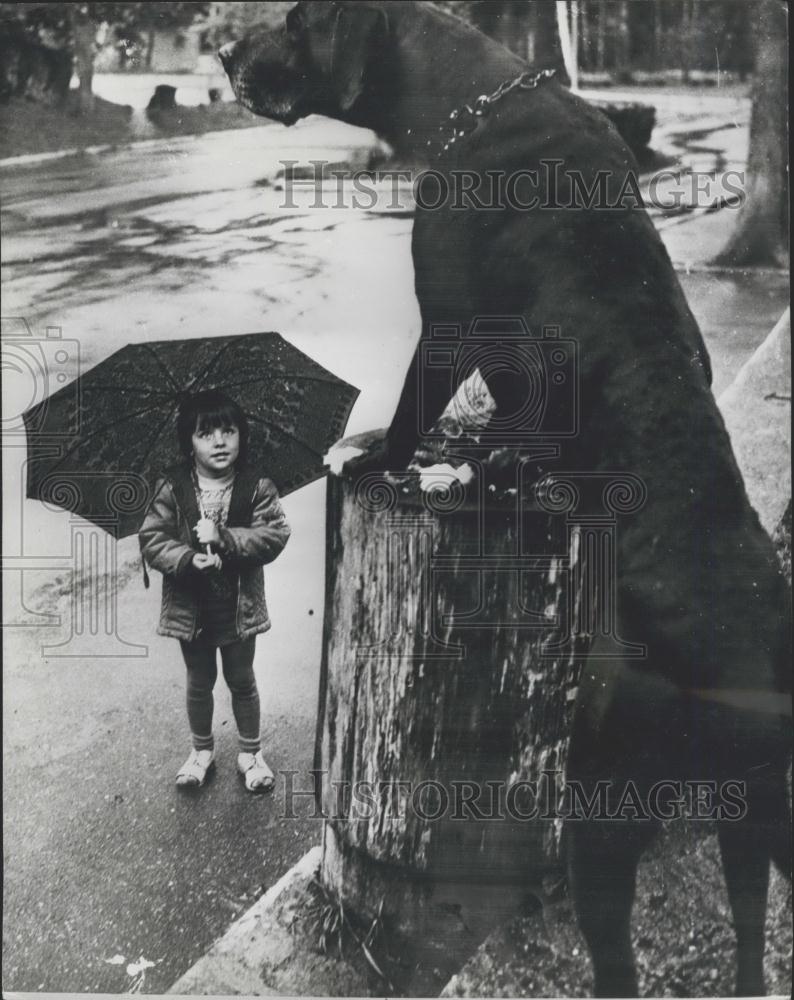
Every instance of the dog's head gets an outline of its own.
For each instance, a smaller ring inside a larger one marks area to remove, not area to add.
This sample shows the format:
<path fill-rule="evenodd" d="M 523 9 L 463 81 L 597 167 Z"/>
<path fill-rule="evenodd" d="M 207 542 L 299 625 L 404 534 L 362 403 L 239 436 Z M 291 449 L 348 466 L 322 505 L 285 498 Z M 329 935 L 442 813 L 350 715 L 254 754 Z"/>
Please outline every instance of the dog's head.
<path fill-rule="evenodd" d="M 315 113 L 346 120 L 356 120 L 355 111 L 368 94 L 372 97 L 378 66 L 386 48 L 388 21 L 384 8 L 373 3 L 329 0 L 303 0 L 287 13 L 284 27 L 274 30 L 257 32 L 223 47 L 219 54 L 239 103 L 255 113 L 289 125 L 309 114 Z"/>

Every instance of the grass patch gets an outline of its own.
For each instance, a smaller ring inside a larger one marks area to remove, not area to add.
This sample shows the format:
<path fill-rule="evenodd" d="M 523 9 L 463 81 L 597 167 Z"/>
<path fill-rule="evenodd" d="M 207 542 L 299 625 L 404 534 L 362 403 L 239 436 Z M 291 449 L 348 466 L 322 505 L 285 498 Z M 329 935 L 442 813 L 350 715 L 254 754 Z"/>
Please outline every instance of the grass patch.
<path fill-rule="evenodd" d="M 199 134 L 211 131 L 250 127 L 263 124 L 263 120 L 234 102 L 221 102 L 193 107 L 179 106 L 172 110 L 155 112 L 135 111 L 129 106 L 116 104 L 96 97 L 93 112 L 79 114 L 76 96 L 72 91 L 64 107 L 56 107 L 21 98 L 13 98 L 0 105 L 0 158 L 109 144 L 120 145 L 135 141 Z"/>

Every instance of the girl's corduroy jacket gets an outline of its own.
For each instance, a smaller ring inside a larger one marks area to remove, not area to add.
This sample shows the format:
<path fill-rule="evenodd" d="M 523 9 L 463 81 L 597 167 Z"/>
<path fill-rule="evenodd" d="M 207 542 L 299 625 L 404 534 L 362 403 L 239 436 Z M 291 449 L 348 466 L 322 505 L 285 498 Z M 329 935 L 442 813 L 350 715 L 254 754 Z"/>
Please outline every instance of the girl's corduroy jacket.
<path fill-rule="evenodd" d="M 161 613 L 157 633 L 190 641 L 200 637 L 199 603 L 202 581 L 192 563 L 193 557 L 200 549 L 192 529 L 200 517 L 189 464 L 184 464 L 167 471 L 157 485 L 139 534 L 142 556 L 148 565 L 163 574 Z M 240 640 L 264 631 L 271 627 L 265 600 L 263 566 L 276 558 L 287 543 L 290 531 L 273 481 L 244 469 L 235 477 L 226 526 L 219 530 L 221 540 L 218 550 L 223 562 L 223 574 L 236 593 L 236 628 Z"/>

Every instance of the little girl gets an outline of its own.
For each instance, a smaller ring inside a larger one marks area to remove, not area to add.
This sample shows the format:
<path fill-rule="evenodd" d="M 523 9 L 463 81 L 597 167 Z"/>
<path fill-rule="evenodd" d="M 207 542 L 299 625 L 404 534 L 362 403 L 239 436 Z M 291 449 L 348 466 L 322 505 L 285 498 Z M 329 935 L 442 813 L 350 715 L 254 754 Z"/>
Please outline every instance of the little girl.
<path fill-rule="evenodd" d="M 187 714 L 194 748 L 175 778 L 178 786 L 201 786 L 214 760 L 213 717 L 213 688 L 217 677 L 216 650 L 220 649 L 224 677 L 230 690 L 239 737 L 238 768 L 249 791 L 271 791 L 276 780 L 260 749 L 260 704 L 253 668 L 256 635 L 271 627 L 265 602 L 263 565 L 276 559 L 291 535 L 274 484 L 246 467 L 248 424 L 242 409 L 221 391 L 209 390 L 185 398 L 178 409 L 177 436 L 185 462 L 169 470 L 157 485 L 139 535 L 143 557 L 150 566 L 163 574 L 162 602 L 158 634 L 179 638 L 187 672 Z"/>

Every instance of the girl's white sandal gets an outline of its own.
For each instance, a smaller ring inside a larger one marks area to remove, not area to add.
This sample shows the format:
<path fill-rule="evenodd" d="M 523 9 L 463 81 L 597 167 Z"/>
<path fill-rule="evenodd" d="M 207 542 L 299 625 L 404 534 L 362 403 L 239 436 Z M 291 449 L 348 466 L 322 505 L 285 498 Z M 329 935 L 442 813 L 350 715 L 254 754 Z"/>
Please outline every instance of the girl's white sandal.
<path fill-rule="evenodd" d="M 271 769 L 265 760 L 261 750 L 255 754 L 242 752 L 238 756 L 237 762 L 238 770 L 244 779 L 247 790 L 254 792 L 271 792 L 275 785 L 275 777 Z"/>
<path fill-rule="evenodd" d="M 207 774 L 214 763 L 214 750 L 208 750 L 198 751 L 194 749 L 179 771 L 176 777 L 176 784 L 181 787 L 199 787 L 203 785 Z"/>

